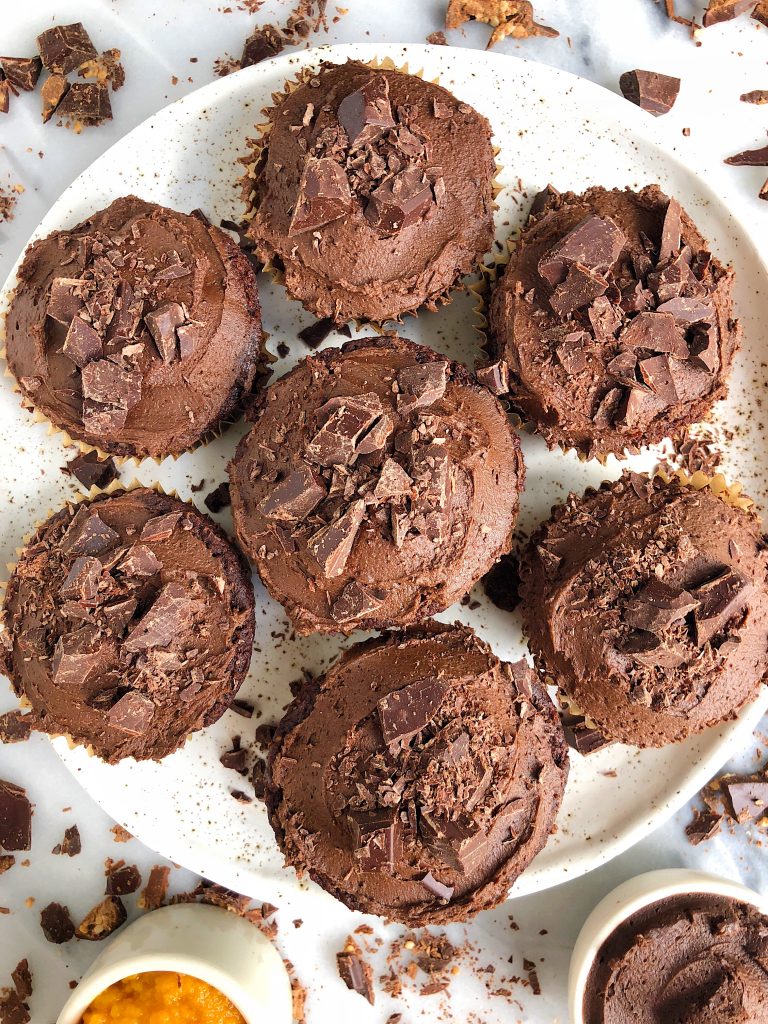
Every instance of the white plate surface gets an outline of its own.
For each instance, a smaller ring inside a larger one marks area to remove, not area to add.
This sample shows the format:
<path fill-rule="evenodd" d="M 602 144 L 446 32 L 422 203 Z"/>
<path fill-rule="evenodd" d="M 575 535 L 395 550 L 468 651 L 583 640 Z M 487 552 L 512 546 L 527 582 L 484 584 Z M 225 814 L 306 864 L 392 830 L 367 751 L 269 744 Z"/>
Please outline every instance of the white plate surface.
<path fill-rule="evenodd" d="M 80 176 L 51 209 L 34 237 L 71 225 L 129 192 L 186 212 L 200 206 L 214 221 L 240 218 L 237 160 L 272 94 L 301 68 L 325 59 L 390 57 L 400 66 L 422 69 L 491 119 L 502 167 L 496 237 L 501 241 L 524 220 L 531 195 L 550 181 L 561 189 L 658 183 L 684 203 L 719 256 L 737 267 L 736 303 L 744 326 L 744 343 L 727 401 L 718 408 L 712 421 L 726 445 L 725 470 L 765 507 L 768 503 L 766 441 L 759 400 L 768 376 L 761 358 L 760 310 L 766 303 L 766 270 L 744 230 L 698 175 L 675 156 L 675 139 L 647 115 L 599 87 L 565 73 L 510 57 L 460 49 L 391 44 L 342 46 L 278 58 L 216 82 L 165 109 L 127 135 Z M 348 643 L 329 638 L 293 639 L 282 611 L 257 582 L 257 634 L 251 673 L 239 695 L 256 703 L 257 715 L 250 722 L 231 712 L 161 764 L 128 762 L 111 767 L 56 740 L 62 759 L 91 795 L 132 833 L 167 857 L 221 884 L 277 903 L 300 883 L 284 868 L 261 804 L 240 805 L 228 793 L 233 788 L 250 788 L 218 762 L 236 733 L 248 744 L 258 721 L 275 721 L 290 698 L 289 684 L 307 671 L 317 674 Z M 768 703 L 765 693 L 734 722 L 671 748 L 643 751 L 616 745 L 586 759 L 575 754 L 557 833 L 512 890 L 512 896 L 538 891 L 585 873 L 624 850 L 670 816 L 744 743 Z M 58 471 L 67 457 L 59 437 L 21 411 L 7 378 L 0 392 L 0 447 L 9 454 L 10 478 L 0 494 L 2 552 L 8 562 L 30 527 L 73 493 Z M 522 438 L 528 474 L 519 527 L 528 532 L 571 489 L 578 491 L 621 473 L 615 459 L 606 467 L 547 450 L 539 438 Z M 239 425 L 203 449 L 176 460 L 125 467 L 122 480 L 158 483 L 196 501 L 225 478 L 225 466 L 244 428 Z M 402 333 L 472 365 L 479 353 L 470 299 L 460 294 L 449 307 L 409 320 Z M 496 610 L 476 587 L 470 607 L 453 607 L 440 618 L 472 624 L 503 659 L 516 659 L 524 654 L 519 617 Z M 260 288 L 271 350 L 284 341 L 291 353 L 275 365 L 279 375 L 307 353 L 295 334 L 313 319 L 262 276 Z M 628 461 L 635 468 L 651 468 L 659 453 L 647 452 Z M 301 885 L 316 899 L 327 898 L 311 885 Z M 206 478 L 204 491 L 192 494 L 190 486 Z M 227 513 L 217 518 L 231 528 Z"/>

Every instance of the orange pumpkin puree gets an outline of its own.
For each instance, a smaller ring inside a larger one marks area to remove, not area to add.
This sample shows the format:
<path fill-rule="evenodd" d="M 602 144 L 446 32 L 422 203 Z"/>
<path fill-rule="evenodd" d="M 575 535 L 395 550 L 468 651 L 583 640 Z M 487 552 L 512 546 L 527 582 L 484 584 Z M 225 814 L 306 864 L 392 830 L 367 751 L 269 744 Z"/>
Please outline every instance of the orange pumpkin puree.
<path fill-rule="evenodd" d="M 128 977 L 117 982 L 96 997 L 83 1015 L 82 1024 L 245 1024 L 243 1017 L 229 1000 L 219 991 L 200 979 L 171 972 L 148 972 Z"/>

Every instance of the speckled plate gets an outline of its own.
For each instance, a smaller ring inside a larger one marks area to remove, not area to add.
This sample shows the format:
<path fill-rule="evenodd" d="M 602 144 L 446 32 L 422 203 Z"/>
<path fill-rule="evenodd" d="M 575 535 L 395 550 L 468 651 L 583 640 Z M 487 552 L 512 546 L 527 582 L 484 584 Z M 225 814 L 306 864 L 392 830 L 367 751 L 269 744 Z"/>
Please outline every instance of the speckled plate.
<path fill-rule="evenodd" d="M 86 170 L 51 209 L 36 235 L 71 225 L 126 192 L 187 211 L 200 206 L 214 221 L 241 216 L 237 162 L 273 93 L 302 68 L 322 60 L 389 58 L 439 81 L 488 116 L 493 126 L 502 169 L 497 226 L 500 241 L 523 220 L 530 195 L 551 181 L 560 189 L 659 183 L 683 202 L 722 258 L 732 259 L 738 270 L 736 298 L 744 327 L 744 342 L 728 400 L 715 412 L 714 426 L 728 442 L 725 467 L 764 507 L 768 502 L 766 441 L 755 397 L 768 383 L 768 372 L 761 361 L 759 312 L 766 302 L 766 269 L 744 231 L 700 177 L 675 156 L 675 141 L 658 122 L 609 92 L 563 72 L 507 56 L 444 47 L 355 45 L 313 50 L 264 63 L 212 84 L 168 107 L 129 134 Z M 277 720 L 290 698 L 290 681 L 323 669 L 345 644 L 326 638 L 292 639 L 283 613 L 257 582 L 257 637 L 251 673 L 239 696 L 254 702 L 257 712 L 250 721 L 231 712 L 161 764 L 129 762 L 112 768 L 61 740 L 54 742 L 63 760 L 91 795 L 132 833 L 171 859 L 219 883 L 276 903 L 299 885 L 292 871 L 284 870 L 261 803 L 240 804 L 229 794 L 233 788 L 251 792 L 250 784 L 218 763 L 236 734 L 248 745 L 257 722 Z M 620 853 L 671 815 L 739 748 L 768 703 L 764 693 L 738 720 L 674 747 L 644 751 L 616 745 L 586 759 L 575 754 L 557 833 L 512 891 L 512 896 L 538 891 L 588 871 Z M 1 496 L 6 560 L 33 523 L 72 494 L 58 471 L 66 457 L 60 438 L 22 412 L 7 380 L 0 397 L 0 450 L 11 453 L 17 476 Z M 519 525 L 529 531 L 566 493 L 620 474 L 618 462 L 581 464 L 574 456 L 548 451 L 539 438 L 523 438 L 528 480 Z M 174 461 L 123 468 L 123 480 L 159 484 L 195 501 L 225 477 L 225 466 L 243 429 L 240 425 L 198 451 Z M 460 294 L 448 308 L 407 321 L 404 334 L 472 365 L 478 353 L 471 298 Z M 524 652 L 519 619 L 489 606 L 478 587 L 469 606 L 452 608 L 442 618 L 469 622 L 503 658 L 518 659 Z M 291 353 L 275 365 L 279 375 L 307 353 L 296 331 L 313 321 L 275 285 L 262 278 L 261 291 L 271 349 L 285 341 Z M 629 461 L 634 468 L 651 468 L 659 453 L 649 451 Z M 190 491 L 203 477 L 203 492 Z"/>

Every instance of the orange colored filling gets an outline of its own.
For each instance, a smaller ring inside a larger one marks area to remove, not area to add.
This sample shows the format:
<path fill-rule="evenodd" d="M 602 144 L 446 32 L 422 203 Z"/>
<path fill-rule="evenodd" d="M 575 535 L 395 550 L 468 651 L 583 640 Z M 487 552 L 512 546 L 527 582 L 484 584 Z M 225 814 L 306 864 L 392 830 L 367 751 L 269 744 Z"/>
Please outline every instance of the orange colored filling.
<path fill-rule="evenodd" d="M 82 1024 L 245 1024 L 243 1017 L 229 1000 L 218 990 L 197 978 L 170 972 L 148 972 L 128 977 L 117 982 L 96 997 L 83 1015 Z"/>

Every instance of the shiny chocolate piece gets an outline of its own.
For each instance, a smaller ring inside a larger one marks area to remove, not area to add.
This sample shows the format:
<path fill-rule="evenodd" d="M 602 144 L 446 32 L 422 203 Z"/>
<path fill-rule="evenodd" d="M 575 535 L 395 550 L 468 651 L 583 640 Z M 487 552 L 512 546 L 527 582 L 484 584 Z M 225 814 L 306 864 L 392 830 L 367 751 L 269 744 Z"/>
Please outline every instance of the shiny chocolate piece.
<path fill-rule="evenodd" d="M 56 110 L 57 115 L 63 118 L 71 119 L 74 123 L 86 126 L 98 126 L 106 120 L 112 120 L 112 111 L 108 88 L 105 84 L 97 83 L 87 83 L 73 82 L 57 105 Z"/>
<path fill-rule="evenodd" d="M 315 230 L 346 215 L 352 208 L 352 198 L 348 182 L 343 169 L 332 157 L 318 158 L 308 157 L 305 166 L 294 211 L 289 230 L 290 235 Z"/>
<path fill-rule="evenodd" d="M 337 117 L 346 134 L 348 143 L 351 148 L 359 147 L 374 140 L 382 131 L 395 125 L 389 97 L 389 83 L 387 77 L 381 74 L 370 78 L 358 89 L 348 95 L 340 102 Z"/>
<path fill-rule="evenodd" d="M 680 87 L 680 79 L 659 73 L 639 70 L 622 73 L 619 84 L 621 91 L 625 98 L 639 107 L 657 117 L 668 113 L 676 102 Z"/>
<path fill-rule="evenodd" d="M 98 53 L 82 23 L 78 22 L 72 24 L 55 26 L 38 35 L 37 44 L 43 65 L 49 72 L 66 75 L 87 61 L 98 57 Z"/>
<path fill-rule="evenodd" d="M 62 944 L 72 939 L 75 933 L 75 927 L 67 907 L 53 901 L 41 910 L 41 928 L 46 939 L 53 944 Z"/>
<path fill-rule="evenodd" d="M 372 192 L 365 210 L 365 215 L 370 224 L 383 235 L 395 234 L 419 222 L 435 204 L 432 182 L 417 168 L 407 168 L 391 178 L 387 179 Z"/>
<path fill-rule="evenodd" d="M 17 90 L 28 91 L 34 90 L 38 80 L 42 67 L 41 59 L 37 56 L 29 58 L 13 57 L 0 57 L 0 67 L 10 86 Z"/>
<path fill-rule="evenodd" d="M 31 846 L 31 830 L 32 806 L 23 788 L 5 780 L 0 780 L 0 849 L 7 852 L 29 850 Z"/>

